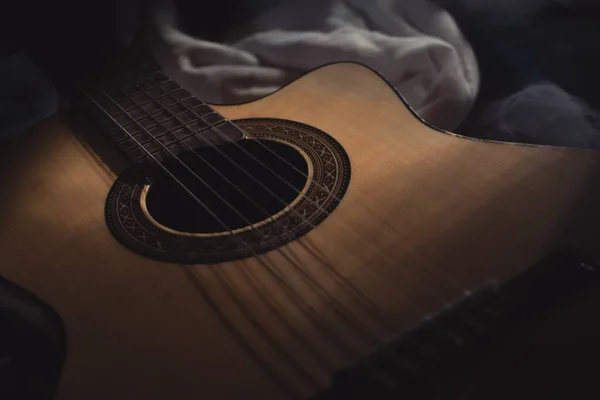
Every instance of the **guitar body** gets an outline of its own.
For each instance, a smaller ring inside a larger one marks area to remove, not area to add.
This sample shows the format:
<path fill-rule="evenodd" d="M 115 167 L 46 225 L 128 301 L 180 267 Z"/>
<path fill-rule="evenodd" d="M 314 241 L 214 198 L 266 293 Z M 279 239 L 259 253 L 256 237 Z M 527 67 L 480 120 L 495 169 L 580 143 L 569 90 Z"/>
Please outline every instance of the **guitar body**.
<path fill-rule="evenodd" d="M 329 385 L 332 374 L 374 350 L 378 343 L 415 324 L 469 290 L 473 290 L 492 279 L 501 282 L 521 272 L 551 252 L 568 246 L 581 210 L 594 199 L 590 190 L 597 183 L 600 159 L 594 152 L 478 141 L 437 131 L 417 119 L 384 80 L 367 68 L 353 64 L 337 64 L 318 69 L 272 95 L 250 104 L 214 107 L 228 119 L 271 118 L 294 121 L 325 131 L 343 147 L 351 163 L 351 178 L 342 201 L 325 220 L 301 238 L 263 255 L 208 265 L 186 265 L 149 259 L 126 248 L 110 233 L 105 216 L 105 203 L 111 187 L 125 166 L 118 153 L 78 124 L 67 123 L 64 116 L 53 117 L 5 146 L 0 153 L 3 189 L 0 195 L 0 274 L 43 298 L 65 321 L 68 343 L 67 358 L 58 395 L 58 399 L 217 399 L 310 397 Z"/>

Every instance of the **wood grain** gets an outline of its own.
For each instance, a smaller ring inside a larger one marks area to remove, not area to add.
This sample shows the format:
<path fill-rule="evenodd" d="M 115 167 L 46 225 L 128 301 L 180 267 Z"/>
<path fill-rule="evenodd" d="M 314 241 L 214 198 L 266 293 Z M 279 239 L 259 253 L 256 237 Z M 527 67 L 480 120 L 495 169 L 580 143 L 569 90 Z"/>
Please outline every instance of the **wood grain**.
<path fill-rule="evenodd" d="M 0 196 L 0 273 L 41 296 L 61 314 L 67 326 L 69 352 L 58 399 L 235 399 L 244 398 L 285 399 L 293 393 L 305 398 L 328 385 L 332 372 L 371 351 L 381 341 L 461 294 L 491 279 L 505 280 L 566 243 L 582 204 L 593 203 L 600 158 L 593 152 L 477 141 L 439 132 L 418 121 L 399 100 L 395 92 L 373 72 L 356 64 L 339 64 L 319 69 L 267 98 L 245 105 L 217 107 L 228 118 L 267 117 L 289 119 L 319 128 L 338 140 L 350 156 L 353 172 L 349 189 L 341 204 L 327 220 L 301 240 L 262 257 L 212 266 L 184 267 L 150 260 L 129 252 L 113 239 L 104 222 L 104 201 L 119 168 L 111 163 L 116 156 L 84 141 L 88 133 L 71 129 L 61 116 L 50 119 L 25 136 L 12 141 L 0 154 L 0 170 L 5 181 Z"/>

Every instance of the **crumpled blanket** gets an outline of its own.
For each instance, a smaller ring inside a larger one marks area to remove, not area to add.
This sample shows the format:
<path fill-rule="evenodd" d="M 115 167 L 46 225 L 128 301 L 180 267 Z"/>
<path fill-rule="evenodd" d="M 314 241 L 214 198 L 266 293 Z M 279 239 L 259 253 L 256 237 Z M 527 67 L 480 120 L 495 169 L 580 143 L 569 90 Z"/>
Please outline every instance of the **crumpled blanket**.
<path fill-rule="evenodd" d="M 176 11 L 170 2 L 164 2 L 156 14 L 157 38 L 154 44 L 154 55 L 167 74 L 204 101 L 215 104 L 230 104 L 250 101 L 266 96 L 310 70 L 325 64 L 343 61 L 351 61 L 363 63 L 378 71 L 397 89 L 420 116 L 433 125 L 449 130 L 456 128 L 470 111 L 479 89 L 479 74 L 475 55 L 450 14 L 426 0 L 283 0 L 280 5 L 269 10 L 239 29 L 223 42 L 214 42 L 186 34 L 178 27 Z"/>
<path fill-rule="evenodd" d="M 585 148 L 600 150 L 600 113 L 592 110 L 586 103 L 568 93 L 560 87 L 550 82 L 545 81 L 532 84 L 509 96 L 491 103 L 472 123 L 470 130 L 482 139 L 486 139 L 511 142 L 550 145 L 566 147 Z"/>
<path fill-rule="evenodd" d="M 597 42 L 587 40 L 600 34 L 598 19 L 600 4 L 597 0 L 509 0 L 487 4 L 479 0 L 434 0 L 449 10 L 455 17 L 472 44 L 478 57 L 482 82 L 478 101 L 467 120 L 457 131 L 468 136 L 501 141 L 595 149 L 600 150 L 600 97 L 597 90 L 599 81 L 597 71 L 600 66 L 600 47 Z"/>

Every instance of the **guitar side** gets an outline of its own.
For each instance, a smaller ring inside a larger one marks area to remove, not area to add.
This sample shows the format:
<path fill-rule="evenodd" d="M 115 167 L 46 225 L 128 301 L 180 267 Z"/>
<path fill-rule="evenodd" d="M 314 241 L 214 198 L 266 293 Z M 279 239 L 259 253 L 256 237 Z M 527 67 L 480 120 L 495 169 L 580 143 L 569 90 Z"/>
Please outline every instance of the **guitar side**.
<path fill-rule="evenodd" d="M 5 183 L 0 199 L 1 274 L 40 296 L 58 311 L 67 326 L 68 354 L 59 399 L 125 399 L 260 398 L 309 397 L 328 385 L 332 372 L 357 360 L 317 327 L 327 324 L 356 355 L 371 352 L 375 344 L 340 316 L 337 307 L 351 310 L 375 340 L 385 340 L 390 331 L 371 315 L 348 287 L 369 298 L 399 332 L 462 293 L 494 278 L 501 281 L 515 275 L 545 255 L 565 245 L 582 204 L 593 203 L 600 159 L 594 152 L 484 142 L 435 131 L 414 117 L 385 82 L 369 69 L 353 64 L 338 64 L 318 69 L 269 97 L 245 105 L 215 107 L 229 119 L 263 117 L 287 119 L 311 125 L 333 136 L 349 154 L 353 173 L 346 196 L 333 214 L 303 239 L 260 257 L 210 266 L 182 266 L 150 260 L 126 250 L 110 235 L 103 215 L 107 193 L 122 167 L 115 152 L 85 139 L 90 133 L 77 131 L 60 116 L 45 121 L 28 134 L 11 141 L 0 152 L 0 168 Z"/>

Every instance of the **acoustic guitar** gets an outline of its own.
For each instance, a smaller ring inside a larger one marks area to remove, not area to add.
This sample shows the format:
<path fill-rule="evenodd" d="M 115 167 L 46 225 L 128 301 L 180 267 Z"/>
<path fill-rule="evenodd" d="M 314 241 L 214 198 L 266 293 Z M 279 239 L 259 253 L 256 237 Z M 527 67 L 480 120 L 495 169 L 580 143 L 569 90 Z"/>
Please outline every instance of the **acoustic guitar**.
<path fill-rule="evenodd" d="M 466 138 L 426 125 L 379 74 L 359 64 L 341 63 L 318 68 L 266 98 L 246 104 L 214 107 L 201 102 L 153 66 L 124 68 L 119 73 L 78 84 L 73 105 L 85 112 L 62 112 L 5 145 L 0 152 L 0 170 L 4 180 L 0 200 L 0 275 L 41 298 L 60 315 L 66 334 L 66 354 L 56 395 L 58 399 L 268 399 L 399 398 L 399 394 L 434 392 L 434 382 L 419 383 L 423 371 L 490 331 L 490 322 L 503 313 L 493 299 L 550 254 L 574 251 L 592 263 L 600 259 L 595 248 L 600 158 L 594 151 L 492 142 Z M 584 281 L 593 267 L 576 262 Z"/>

